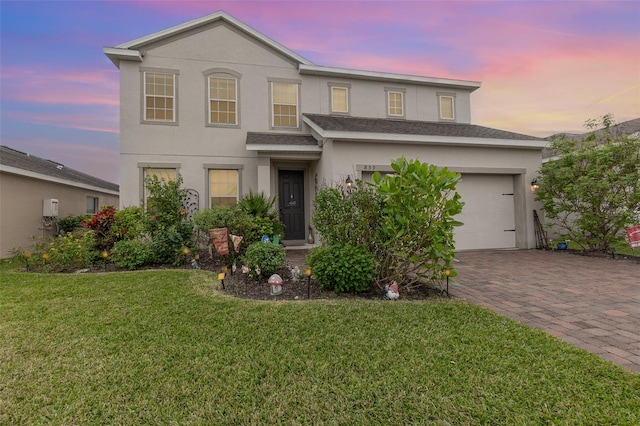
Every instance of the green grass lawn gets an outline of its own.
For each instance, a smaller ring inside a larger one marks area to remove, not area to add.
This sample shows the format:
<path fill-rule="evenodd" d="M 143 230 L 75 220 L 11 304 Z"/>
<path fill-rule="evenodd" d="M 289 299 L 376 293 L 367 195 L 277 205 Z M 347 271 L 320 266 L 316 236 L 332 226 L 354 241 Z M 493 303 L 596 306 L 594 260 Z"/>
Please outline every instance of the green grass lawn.
<path fill-rule="evenodd" d="M 184 270 L 72 275 L 51 275 L 14 272 L 6 264 L 0 271 L 0 424 L 443 424 L 518 424 L 629 425 L 640 424 L 640 376 L 548 335 L 462 301 L 440 299 L 426 302 L 399 302 L 355 300 L 264 302 L 231 299 L 214 291 L 214 276 L 204 271 Z"/>

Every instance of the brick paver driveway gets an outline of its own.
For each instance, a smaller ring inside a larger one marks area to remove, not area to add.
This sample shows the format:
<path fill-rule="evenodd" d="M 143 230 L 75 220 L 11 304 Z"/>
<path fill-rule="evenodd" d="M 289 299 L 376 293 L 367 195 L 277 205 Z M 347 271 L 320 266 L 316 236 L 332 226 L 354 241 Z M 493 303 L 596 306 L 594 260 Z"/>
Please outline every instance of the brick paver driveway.
<path fill-rule="evenodd" d="M 609 259 L 585 257 L 564 252 L 550 252 L 535 250 L 515 250 L 511 251 L 480 251 L 459 253 L 456 267 L 459 273 L 456 280 L 460 285 L 450 286 L 450 295 L 474 302 L 520 322 L 539 328 L 564 340 L 595 353 L 632 371 L 640 373 L 640 264 Z"/>

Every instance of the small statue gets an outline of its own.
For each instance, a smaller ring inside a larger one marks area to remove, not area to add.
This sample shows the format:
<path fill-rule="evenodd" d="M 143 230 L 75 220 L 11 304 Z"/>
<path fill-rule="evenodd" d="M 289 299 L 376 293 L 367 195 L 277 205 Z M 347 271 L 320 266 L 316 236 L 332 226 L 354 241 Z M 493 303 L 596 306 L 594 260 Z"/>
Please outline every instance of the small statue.
<path fill-rule="evenodd" d="M 200 267 L 196 259 L 195 258 L 191 260 L 191 265 L 193 269 L 200 269 Z"/>
<path fill-rule="evenodd" d="M 392 286 L 386 285 L 385 286 L 385 298 L 389 300 L 395 300 L 399 299 L 399 289 L 398 284 L 395 280 L 391 285 Z"/>

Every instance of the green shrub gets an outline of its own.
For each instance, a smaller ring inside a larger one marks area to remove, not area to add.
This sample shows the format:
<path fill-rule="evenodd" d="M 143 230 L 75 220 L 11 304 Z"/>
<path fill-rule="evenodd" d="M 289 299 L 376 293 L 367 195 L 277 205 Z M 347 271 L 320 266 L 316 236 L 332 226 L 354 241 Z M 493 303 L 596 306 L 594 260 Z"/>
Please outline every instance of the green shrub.
<path fill-rule="evenodd" d="M 140 206 L 130 206 L 116 211 L 114 215 L 114 223 L 112 227 L 113 233 L 118 240 L 127 239 L 135 239 L 146 233 L 146 223 L 148 220 L 144 211 Z"/>
<path fill-rule="evenodd" d="M 244 264 L 250 266 L 249 271 L 250 276 L 261 279 L 267 277 L 267 278 L 281 269 L 285 267 L 286 261 L 286 251 L 282 245 L 269 242 L 256 242 L 249 245 L 242 260 Z M 256 273 L 256 267 L 259 267 L 260 273 Z"/>
<path fill-rule="evenodd" d="M 74 230 L 82 228 L 83 222 L 91 220 L 92 215 L 88 214 L 83 215 L 79 215 L 75 216 L 71 215 L 64 218 L 59 219 L 58 224 L 60 232 L 69 233 L 74 231 Z"/>
<path fill-rule="evenodd" d="M 186 209 L 183 204 L 187 194 L 187 190 L 180 188 L 183 179 L 179 174 L 175 182 L 171 181 L 167 182 L 154 175 L 145 179 L 146 188 L 149 195 L 147 199 L 147 214 L 148 219 L 146 228 L 150 234 L 154 251 L 154 263 L 179 265 L 183 260 L 181 253 L 183 247 L 194 248 L 193 233 L 193 224 L 188 218 Z"/>
<path fill-rule="evenodd" d="M 336 244 L 314 249 L 307 255 L 306 262 L 312 268 L 314 277 L 321 288 L 329 289 L 337 293 L 352 292 L 360 292 L 368 290 L 371 283 L 375 276 L 376 268 L 374 255 L 368 252 L 364 246 L 354 246 L 346 244 Z"/>
<path fill-rule="evenodd" d="M 183 247 L 188 247 L 192 250 L 190 237 L 191 233 L 191 227 L 180 225 L 157 229 L 151 236 L 153 251 L 153 256 L 152 263 L 179 265 L 183 260 L 181 255 Z"/>
<path fill-rule="evenodd" d="M 111 252 L 111 261 L 119 267 L 130 269 L 135 269 L 146 264 L 151 263 L 154 258 L 154 248 L 149 239 L 143 238 L 135 238 L 137 239 L 123 240 L 116 242 Z"/>
<path fill-rule="evenodd" d="M 40 263 L 44 271 L 59 272 L 68 272 L 90 267 L 98 257 L 98 253 L 95 249 L 96 245 L 96 240 L 95 233 L 90 230 L 80 230 L 50 239 L 46 239 L 39 242 L 34 245 L 36 253 L 35 256 L 37 260 L 31 259 L 34 264 Z"/>
<path fill-rule="evenodd" d="M 312 220 L 323 244 L 330 245 L 337 244 L 364 245 L 368 251 L 374 253 L 376 249 L 376 233 L 380 226 L 380 218 L 382 214 L 382 207 L 381 198 L 369 187 L 358 181 L 357 185 L 348 193 L 337 188 L 324 188 L 319 191 L 314 201 L 314 214 Z"/>

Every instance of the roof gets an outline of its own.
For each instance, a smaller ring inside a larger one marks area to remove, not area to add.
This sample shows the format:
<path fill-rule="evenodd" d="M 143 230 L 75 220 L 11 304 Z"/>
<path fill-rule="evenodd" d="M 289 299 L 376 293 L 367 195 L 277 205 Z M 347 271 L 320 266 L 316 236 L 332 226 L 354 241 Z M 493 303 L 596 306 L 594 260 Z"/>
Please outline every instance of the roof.
<path fill-rule="evenodd" d="M 438 87 L 464 89 L 472 92 L 481 86 L 481 82 L 454 79 L 430 77 L 351 69 L 321 66 L 316 65 L 307 59 L 223 11 L 219 11 L 160 31 L 115 46 L 102 48 L 104 53 L 118 68 L 121 60 L 142 62 L 144 55 L 143 49 L 147 46 L 184 33 L 221 22 L 225 23 L 273 49 L 297 64 L 299 73 L 303 75 L 311 75 L 341 78 L 348 78 L 422 85 Z"/>
<path fill-rule="evenodd" d="M 303 114 L 310 120 L 323 130 L 333 132 L 376 133 L 402 135 L 435 136 L 463 138 L 480 138 L 510 140 L 545 141 L 540 138 L 471 124 L 439 122 L 370 118 L 349 117 L 313 114 Z"/>
<path fill-rule="evenodd" d="M 223 22 L 231 25 L 235 28 L 267 45 L 286 57 L 290 58 L 294 63 L 314 65 L 310 61 L 279 43 L 263 34 L 226 13 L 222 11 L 220 11 L 182 23 L 167 29 L 144 36 L 131 41 L 120 44 L 114 47 L 106 47 L 102 50 L 118 68 L 120 60 L 132 60 L 141 62 L 144 55 L 139 49 L 152 44 L 177 35 L 219 22 Z"/>
<path fill-rule="evenodd" d="M 119 185 L 94 177 L 65 166 L 59 163 L 15 150 L 6 146 L 0 145 L 0 170 L 9 172 L 18 170 L 28 172 L 30 176 L 38 178 L 50 178 L 62 183 L 73 183 L 98 189 L 118 193 L 119 189 Z"/>
<path fill-rule="evenodd" d="M 317 146 L 318 144 L 317 140 L 310 135 L 288 134 L 259 133 L 257 132 L 248 132 L 246 143 L 248 145 L 273 145 L 306 146 Z"/>
<path fill-rule="evenodd" d="M 391 73 L 350 69 L 304 64 L 299 64 L 299 73 L 302 74 L 340 78 L 360 79 L 374 81 L 395 82 L 405 84 L 409 84 L 426 85 L 436 87 L 463 89 L 473 92 L 481 86 L 480 82 L 475 81 L 421 76 Z"/>
<path fill-rule="evenodd" d="M 319 155 L 322 150 L 317 141 L 312 135 L 296 134 L 283 134 L 271 133 L 247 132 L 246 147 L 250 151 L 277 151 L 294 153 L 313 153 L 313 155 Z"/>
<path fill-rule="evenodd" d="M 608 130 L 610 135 L 614 138 L 621 136 L 629 136 L 633 135 L 640 138 L 640 117 L 610 126 Z M 598 129 L 598 130 L 586 132 L 581 134 L 560 133 L 552 135 L 544 139 L 550 140 L 561 137 L 577 141 L 581 141 L 585 138 L 593 133 L 598 139 L 602 136 L 605 130 L 606 129 Z M 553 157 L 555 155 L 554 151 L 549 148 L 545 148 L 542 153 L 542 158 L 544 159 Z"/>

